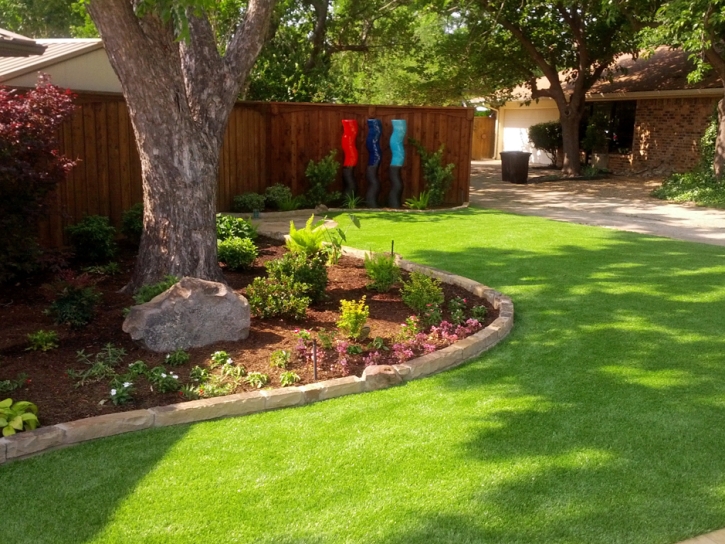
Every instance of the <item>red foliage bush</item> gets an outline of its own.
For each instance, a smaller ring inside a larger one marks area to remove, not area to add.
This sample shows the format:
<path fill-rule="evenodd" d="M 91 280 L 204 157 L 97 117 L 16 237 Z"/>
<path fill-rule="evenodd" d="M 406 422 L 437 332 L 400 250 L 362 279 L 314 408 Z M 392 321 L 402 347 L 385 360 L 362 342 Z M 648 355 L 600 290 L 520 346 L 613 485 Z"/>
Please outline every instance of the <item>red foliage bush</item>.
<path fill-rule="evenodd" d="M 20 274 L 34 269 L 39 252 L 35 235 L 38 218 L 45 212 L 44 205 L 47 195 L 62 181 L 75 162 L 59 154 L 57 134 L 59 127 L 73 113 L 73 94 L 51 85 L 48 75 L 40 74 L 36 88 L 23 93 L 0 86 L 0 232 L 4 234 L 0 238 L 0 284 Z"/>

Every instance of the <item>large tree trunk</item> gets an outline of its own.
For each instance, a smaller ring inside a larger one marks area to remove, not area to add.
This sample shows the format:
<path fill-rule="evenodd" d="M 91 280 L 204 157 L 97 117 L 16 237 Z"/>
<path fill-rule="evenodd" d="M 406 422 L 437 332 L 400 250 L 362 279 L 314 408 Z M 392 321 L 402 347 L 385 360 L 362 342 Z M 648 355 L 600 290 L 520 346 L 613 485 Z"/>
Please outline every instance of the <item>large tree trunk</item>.
<path fill-rule="evenodd" d="M 562 172 L 565 177 L 574 177 L 579 175 L 581 171 L 580 146 L 579 143 L 579 131 L 581 115 L 570 114 L 566 115 L 562 113 L 560 117 L 560 121 L 562 129 L 563 155 L 563 159 Z"/>
<path fill-rule="evenodd" d="M 716 177 L 722 180 L 725 175 L 725 97 L 718 102 L 718 127 L 713 166 Z"/>
<path fill-rule="evenodd" d="M 139 18 L 134 11 L 135 0 L 91 0 L 88 10 L 98 28 L 111 63 L 121 82 L 135 134 L 142 165 L 144 201 L 144 229 L 133 278 L 126 289 L 135 292 L 141 285 L 158 282 L 167 274 L 223 281 L 217 260 L 215 209 L 218 164 L 226 124 L 239 92 L 261 49 L 271 16 L 274 0 L 249 0 L 245 13 L 227 47 L 225 57 L 220 56 L 211 26 L 206 16 L 196 16 L 187 9 L 189 37 L 178 40 L 170 23 L 163 23 L 153 12 Z"/>

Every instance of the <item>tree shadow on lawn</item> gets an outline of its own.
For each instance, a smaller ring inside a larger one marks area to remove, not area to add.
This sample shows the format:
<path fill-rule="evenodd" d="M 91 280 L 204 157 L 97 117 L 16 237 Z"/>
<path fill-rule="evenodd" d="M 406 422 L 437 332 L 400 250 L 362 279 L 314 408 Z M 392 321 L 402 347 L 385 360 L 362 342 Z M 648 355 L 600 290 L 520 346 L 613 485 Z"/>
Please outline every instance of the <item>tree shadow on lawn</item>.
<path fill-rule="evenodd" d="M 117 508 L 145 477 L 162 461 L 169 450 L 187 434 L 189 426 L 184 425 L 136 432 L 103 439 L 0 466 L 0 490 L 12 490 L 12 494 L 4 496 L 8 509 L 14 513 L 4 517 L 0 541 L 16 544 L 58 544 L 62 542 L 77 543 L 91 540 L 108 524 Z"/>
<path fill-rule="evenodd" d="M 475 362 L 437 377 L 442 387 L 455 391 L 471 426 L 470 440 L 458 445 L 461 457 L 490 465 L 492 474 L 510 473 L 506 476 L 492 476 L 471 499 L 487 512 L 487 523 L 475 516 L 463 521 L 463 535 L 455 541 L 509 542 L 672 542 L 725 526 L 725 425 L 725 311 L 725 291 L 722 280 L 725 262 L 723 248 L 700 246 L 696 253 L 685 243 L 623 233 L 610 233 L 611 241 L 594 249 L 564 245 L 549 253 L 472 247 L 459 252 L 418 251 L 410 257 L 491 284 L 513 297 L 516 310 L 515 328 L 504 343 Z M 481 526 L 480 538 L 467 539 L 465 526 Z M 517 524 L 496 527 L 495 519 L 518 519 Z M 404 535 L 399 542 L 416 542 L 416 535 Z M 436 535 L 436 522 L 422 533 Z M 427 541 L 447 541 L 444 535 Z"/>

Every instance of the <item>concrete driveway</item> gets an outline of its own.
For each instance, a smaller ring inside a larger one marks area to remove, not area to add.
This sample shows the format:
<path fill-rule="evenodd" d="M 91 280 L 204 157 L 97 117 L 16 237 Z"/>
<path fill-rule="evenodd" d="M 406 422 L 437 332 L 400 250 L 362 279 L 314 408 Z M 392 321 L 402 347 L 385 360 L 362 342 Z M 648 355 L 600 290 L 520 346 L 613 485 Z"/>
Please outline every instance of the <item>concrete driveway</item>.
<path fill-rule="evenodd" d="M 725 210 L 698 207 L 687 205 L 667 203 L 649 196 L 650 191 L 658 186 L 661 179 L 615 176 L 605 180 L 585 181 L 530 182 L 524 186 L 502 181 L 500 161 L 472 161 L 470 201 L 474 205 L 526 215 L 541 216 L 556 220 L 592 225 L 689 241 L 725 246 Z M 553 173 L 557 171 L 533 169 L 528 172 L 530 179 Z"/>

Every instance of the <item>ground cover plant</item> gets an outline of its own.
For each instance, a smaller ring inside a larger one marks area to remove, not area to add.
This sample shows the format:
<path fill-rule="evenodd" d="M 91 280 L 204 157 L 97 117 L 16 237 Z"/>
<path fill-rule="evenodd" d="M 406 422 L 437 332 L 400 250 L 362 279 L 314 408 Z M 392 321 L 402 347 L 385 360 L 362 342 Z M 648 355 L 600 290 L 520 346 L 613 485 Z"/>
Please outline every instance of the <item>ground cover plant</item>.
<path fill-rule="evenodd" d="M 465 366 L 397 388 L 257 415 L 122 435 L 0 467 L 0 488 L 34 516 L 7 516 L 2 536 L 10 542 L 237 541 L 271 543 L 526 543 L 537 542 L 602 543 L 670 543 L 725 526 L 725 431 L 724 288 L 725 249 L 478 209 L 421 216 L 364 213 L 365 228 L 351 233 L 351 246 L 387 251 L 392 235 L 402 256 L 471 277 L 513 296 L 516 307 L 516 327 L 502 344 Z M 442 248 L 440 233 L 455 232 Z"/>

